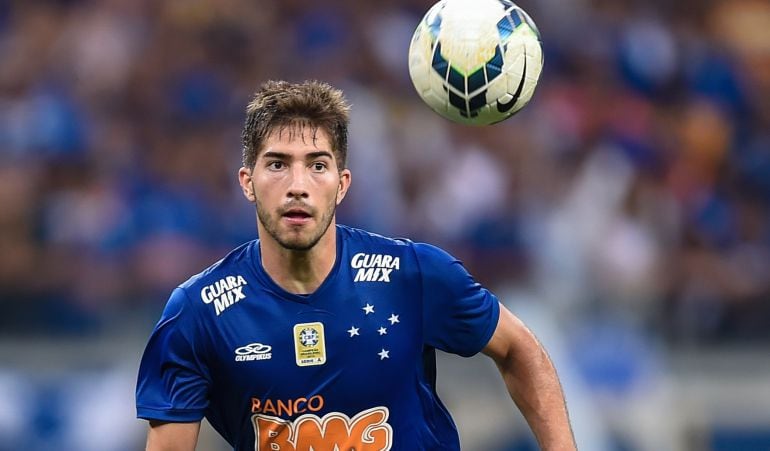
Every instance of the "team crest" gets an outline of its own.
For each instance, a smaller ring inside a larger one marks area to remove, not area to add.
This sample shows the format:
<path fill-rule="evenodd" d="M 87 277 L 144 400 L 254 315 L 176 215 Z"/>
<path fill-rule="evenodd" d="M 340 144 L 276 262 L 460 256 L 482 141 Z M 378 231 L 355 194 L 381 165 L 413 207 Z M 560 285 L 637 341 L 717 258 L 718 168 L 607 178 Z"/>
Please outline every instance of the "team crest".
<path fill-rule="evenodd" d="M 326 363 L 326 356 L 324 330 L 324 325 L 318 321 L 313 323 L 309 323 L 295 324 L 293 330 L 295 351 L 296 363 L 299 366 L 307 366 L 320 365 Z"/>

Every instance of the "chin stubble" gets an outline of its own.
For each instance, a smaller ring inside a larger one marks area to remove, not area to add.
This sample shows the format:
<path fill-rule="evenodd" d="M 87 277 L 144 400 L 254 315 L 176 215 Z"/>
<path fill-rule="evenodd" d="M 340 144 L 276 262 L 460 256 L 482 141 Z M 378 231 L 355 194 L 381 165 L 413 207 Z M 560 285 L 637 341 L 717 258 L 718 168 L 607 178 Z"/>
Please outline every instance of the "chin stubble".
<path fill-rule="evenodd" d="M 327 214 L 321 217 L 319 225 L 318 233 L 310 238 L 307 242 L 299 242 L 292 240 L 283 239 L 280 235 L 278 224 L 281 216 L 278 214 L 278 219 L 274 221 L 257 200 L 256 204 L 257 216 L 259 221 L 270 236 L 280 245 L 287 250 L 298 251 L 306 251 L 312 249 L 320 240 L 329 228 L 336 209 L 336 203 L 329 209 L 326 210 Z"/>

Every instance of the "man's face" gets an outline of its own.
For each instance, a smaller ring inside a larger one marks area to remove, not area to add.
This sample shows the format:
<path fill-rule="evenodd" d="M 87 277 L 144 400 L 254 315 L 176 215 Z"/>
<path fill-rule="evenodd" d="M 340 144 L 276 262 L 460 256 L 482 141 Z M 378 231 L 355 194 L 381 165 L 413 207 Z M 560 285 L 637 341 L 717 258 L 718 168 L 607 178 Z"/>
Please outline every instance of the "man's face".
<path fill-rule="evenodd" d="M 256 203 L 259 234 L 264 239 L 270 237 L 284 248 L 292 250 L 309 250 L 326 234 L 335 218 L 336 207 L 344 197 L 350 183 L 350 172 L 346 169 L 339 172 L 327 132 L 319 128 L 313 136 L 313 129 L 309 127 L 290 126 L 272 132 L 267 138 L 262 150 L 258 154 L 253 171 L 243 167 L 239 172 L 240 183 L 247 198 Z"/>

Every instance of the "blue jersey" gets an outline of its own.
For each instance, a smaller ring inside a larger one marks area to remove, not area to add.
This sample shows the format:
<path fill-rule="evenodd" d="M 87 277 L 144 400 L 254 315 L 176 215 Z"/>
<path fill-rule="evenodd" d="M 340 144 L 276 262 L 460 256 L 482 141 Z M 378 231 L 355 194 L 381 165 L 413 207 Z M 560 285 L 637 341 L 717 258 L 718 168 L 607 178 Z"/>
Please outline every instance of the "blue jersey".
<path fill-rule="evenodd" d="M 435 246 L 388 238 L 344 226 L 337 226 L 337 259 L 329 275 L 315 293 L 304 295 L 290 294 L 275 283 L 262 268 L 258 241 L 248 242 L 174 290 L 146 348 L 140 366 L 136 397 L 139 418 L 176 422 L 207 420 L 237 450 L 459 450 L 459 438 L 453 421 L 435 392 L 435 348 L 467 357 L 478 352 L 490 341 L 500 313 L 497 299 L 472 279 L 460 262 Z"/>

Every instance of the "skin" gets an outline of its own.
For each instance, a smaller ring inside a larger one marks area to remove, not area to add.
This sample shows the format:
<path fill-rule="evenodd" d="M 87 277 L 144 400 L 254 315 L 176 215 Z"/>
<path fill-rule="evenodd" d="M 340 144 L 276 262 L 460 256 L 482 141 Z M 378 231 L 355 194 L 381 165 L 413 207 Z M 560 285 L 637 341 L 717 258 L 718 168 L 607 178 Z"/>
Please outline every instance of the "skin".
<path fill-rule="evenodd" d="M 351 183 L 351 172 L 347 169 L 339 170 L 327 133 L 318 129 L 313 140 L 313 131 L 306 127 L 301 129 L 284 130 L 269 135 L 253 169 L 243 168 L 239 169 L 239 179 L 242 190 L 247 199 L 256 204 L 258 233 L 260 237 L 261 262 L 265 270 L 277 284 L 289 292 L 299 294 L 311 293 L 317 289 L 332 269 L 336 258 L 335 209 L 343 199 Z M 311 216 L 291 215 L 300 211 Z"/>
<path fill-rule="evenodd" d="M 147 437 L 146 448 L 147 451 L 194 451 L 197 444 L 200 427 L 200 422 L 182 423 L 166 423 L 154 421 L 150 421 Z"/>
<path fill-rule="evenodd" d="M 326 132 L 318 130 L 314 137 L 312 130 L 295 128 L 272 133 L 268 138 L 253 168 L 240 168 L 238 175 L 244 196 L 257 206 L 257 220 L 263 268 L 278 285 L 292 293 L 311 293 L 319 287 L 334 265 L 336 257 L 335 211 L 350 186 L 351 175 L 348 169 L 339 170 Z M 501 304 L 498 326 L 483 352 L 495 361 L 512 398 L 527 420 L 543 451 L 570 451 L 576 449 L 560 384 L 554 368 L 546 352 L 528 328 Z M 201 423 L 172 423 L 150 422 L 147 444 L 147 451 L 194 451 Z"/>
<path fill-rule="evenodd" d="M 530 330 L 517 317 L 501 304 L 498 324 L 492 337 L 482 352 L 494 360 L 502 376 L 509 394 L 527 421 L 537 440 L 541 450 L 554 451 L 573 451 L 577 449 L 570 423 L 563 393 L 555 368 L 545 350 Z"/>

